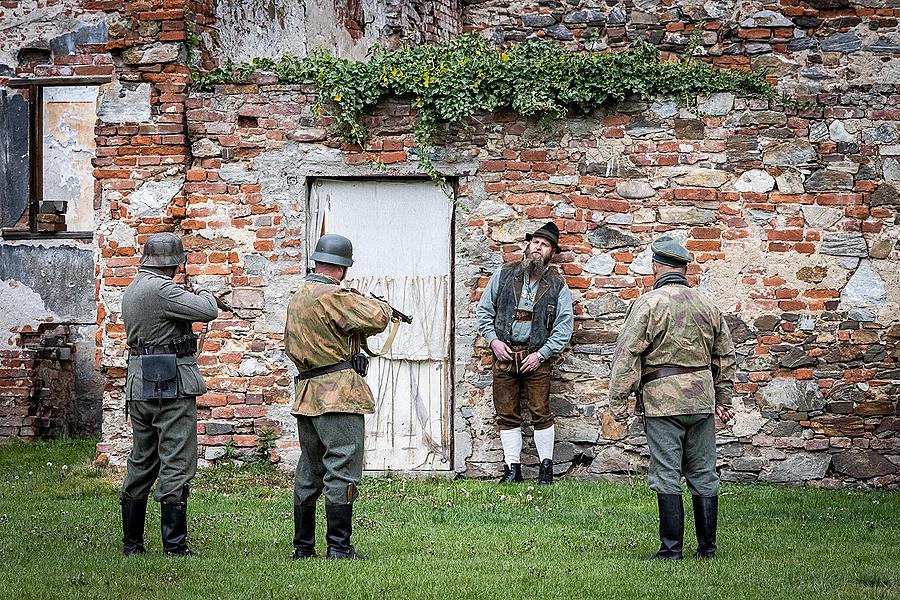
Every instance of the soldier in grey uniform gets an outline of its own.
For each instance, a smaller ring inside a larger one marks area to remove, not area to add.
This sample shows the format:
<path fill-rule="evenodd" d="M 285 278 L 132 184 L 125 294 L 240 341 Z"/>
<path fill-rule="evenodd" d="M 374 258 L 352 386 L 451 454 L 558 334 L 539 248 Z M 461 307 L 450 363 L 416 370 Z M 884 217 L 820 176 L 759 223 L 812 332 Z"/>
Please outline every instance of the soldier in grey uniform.
<path fill-rule="evenodd" d="M 697 538 L 697 557 L 709 558 L 715 557 L 719 478 L 716 473 L 715 416 L 727 422 L 735 415 L 731 409 L 735 355 L 729 328 L 722 314 L 708 298 L 690 287 L 686 275 L 692 256 L 679 242 L 664 236 L 651 244 L 654 281 L 653 290 L 641 296 L 630 306 L 617 342 L 610 379 L 609 395 L 611 411 L 617 416 L 623 416 L 629 395 L 635 392 L 645 417 L 645 427 L 650 454 L 649 483 L 658 496 L 660 550 L 647 559 L 682 559 L 684 520 L 681 481 L 683 475 L 691 492 Z"/>
<path fill-rule="evenodd" d="M 196 397 L 208 391 L 196 363 L 197 340 L 192 331 L 192 323 L 211 321 L 217 317 L 219 300 L 208 290 L 197 290 L 193 293 L 172 281 L 177 269 L 186 259 L 180 238 L 171 232 L 152 235 L 146 242 L 137 275 L 124 293 L 122 311 L 129 349 L 128 370 L 125 388 L 126 408 L 132 419 L 133 444 L 121 493 L 124 554 L 145 553 L 143 536 L 148 495 L 153 484 L 157 482 L 153 498 L 161 504 L 161 533 L 166 556 L 188 556 L 192 554 L 187 545 L 187 510 L 188 484 L 195 474 L 197 463 L 197 420 Z"/>

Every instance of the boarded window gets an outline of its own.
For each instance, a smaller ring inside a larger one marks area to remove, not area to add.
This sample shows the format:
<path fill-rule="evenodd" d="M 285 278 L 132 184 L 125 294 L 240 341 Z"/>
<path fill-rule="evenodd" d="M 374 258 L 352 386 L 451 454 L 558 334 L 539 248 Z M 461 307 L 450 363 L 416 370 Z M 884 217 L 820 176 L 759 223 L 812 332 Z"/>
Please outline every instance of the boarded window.
<path fill-rule="evenodd" d="M 13 90 L 0 90 L 0 200 L 0 227 L 12 227 L 23 218 L 29 203 L 29 110 L 28 104 L 23 94 Z"/>

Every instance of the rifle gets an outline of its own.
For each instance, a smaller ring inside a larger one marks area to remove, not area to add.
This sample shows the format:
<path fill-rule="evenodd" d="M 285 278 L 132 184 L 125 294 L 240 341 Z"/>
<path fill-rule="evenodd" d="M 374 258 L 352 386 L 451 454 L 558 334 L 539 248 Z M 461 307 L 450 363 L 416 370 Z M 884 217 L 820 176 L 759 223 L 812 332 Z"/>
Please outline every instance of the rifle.
<path fill-rule="evenodd" d="M 383 302 L 390 307 L 392 312 L 391 316 L 391 320 L 398 320 L 408 324 L 412 324 L 413 317 L 405 314 L 400 311 L 394 307 L 381 296 L 373 294 L 369 294 L 374 298 Z"/>

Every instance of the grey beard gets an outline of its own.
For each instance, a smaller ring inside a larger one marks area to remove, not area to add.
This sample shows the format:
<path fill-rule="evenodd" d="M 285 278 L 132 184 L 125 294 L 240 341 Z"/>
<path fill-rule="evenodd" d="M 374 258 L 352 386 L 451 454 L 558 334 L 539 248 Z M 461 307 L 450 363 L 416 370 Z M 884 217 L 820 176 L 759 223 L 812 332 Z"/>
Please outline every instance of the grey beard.
<path fill-rule="evenodd" d="M 523 260 L 523 264 L 526 271 L 532 274 L 541 274 L 547 263 L 542 254 L 537 256 L 530 254 Z"/>

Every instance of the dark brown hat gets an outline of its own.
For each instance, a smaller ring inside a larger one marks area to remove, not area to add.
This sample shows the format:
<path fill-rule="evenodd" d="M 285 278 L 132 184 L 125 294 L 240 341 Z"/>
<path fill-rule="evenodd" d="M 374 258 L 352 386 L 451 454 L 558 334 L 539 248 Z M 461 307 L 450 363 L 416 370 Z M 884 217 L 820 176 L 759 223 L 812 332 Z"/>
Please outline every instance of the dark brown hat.
<path fill-rule="evenodd" d="M 525 235 L 526 241 L 530 241 L 534 237 L 540 237 L 546 239 L 551 242 L 557 251 L 560 251 L 559 240 L 559 230 L 556 224 L 552 222 L 547 222 L 533 233 L 527 234 Z"/>

